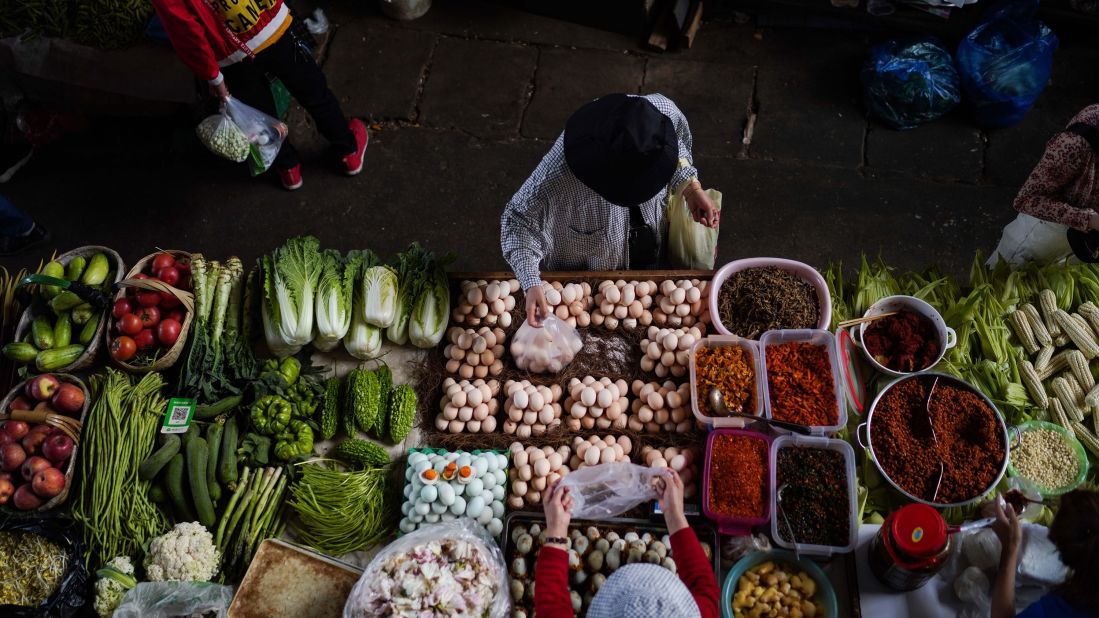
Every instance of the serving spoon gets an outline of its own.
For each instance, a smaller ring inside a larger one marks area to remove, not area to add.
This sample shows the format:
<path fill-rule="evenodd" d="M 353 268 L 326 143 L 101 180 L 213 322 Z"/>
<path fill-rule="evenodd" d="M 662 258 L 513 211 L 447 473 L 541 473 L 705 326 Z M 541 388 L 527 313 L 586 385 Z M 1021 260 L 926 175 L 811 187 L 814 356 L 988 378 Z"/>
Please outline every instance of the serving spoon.
<path fill-rule="evenodd" d="M 811 435 L 811 431 L 809 427 L 799 424 L 742 413 L 728 410 L 725 405 L 723 396 L 719 389 L 715 387 L 710 390 L 708 396 L 708 401 L 710 409 L 721 415 L 743 418 L 755 422 L 767 424 L 773 427 L 785 429 L 803 435 Z"/>

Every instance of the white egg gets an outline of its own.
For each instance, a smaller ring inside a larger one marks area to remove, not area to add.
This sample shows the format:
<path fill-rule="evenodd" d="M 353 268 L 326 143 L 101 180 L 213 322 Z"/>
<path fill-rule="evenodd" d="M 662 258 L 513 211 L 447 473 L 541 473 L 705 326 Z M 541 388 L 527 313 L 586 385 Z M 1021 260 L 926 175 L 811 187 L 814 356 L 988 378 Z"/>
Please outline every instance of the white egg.
<path fill-rule="evenodd" d="M 492 488 L 491 493 L 494 501 L 503 503 L 502 502 L 505 496 L 505 490 L 503 485 L 498 484 Z"/>
<path fill-rule="evenodd" d="M 488 492 L 491 488 L 497 485 L 497 481 L 496 477 L 494 473 L 486 473 L 480 480 L 483 482 L 484 492 Z"/>
<path fill-rule="evenodd" d="M 590 407 L 596 403 L 596 393 L 593 388 L 587 387 L 589 388 L 584 388 L 581 392 L 580 400 L 584 406 Z"/>
<path fill-rule="evenodd" d="M 432 468 L 432 464 L 427 461 L 422 460 L 416 464 L 414 469 L 417 476 L 421 474 L 425 471 Z"/>
<path fill-rule="evenodd" d="M 602 450 L 600 457 L 600 462 L 604 464 L 612 463 L 616 460 L 617 456 L 617 451 L 613 447 L 609 447 Z"/>
<path fill-rule="evenodd" d="M 673 456 L 669 463 L 671 468 L 678 472 L 682 471 L 686 464 L 686 458 L 681 454 Z"/>
<path fill-rule="evenodd" d="M 413 452 L 415 453 L 410 454 L 408 460 L 408 464 L 413 466 L 417 465 L 421 462 L 427 461 L 427 457 L 422 453 L 418 452 Z"/>
<path fill-rule="evenodd" d="M 416 530 L 416 526 L 409 519 L 403 518 L 399 524 L 399 528 L 402 532 L 406 533 L 410 533 Z"/>
<path fill-rule="evenodd" d="M 687 297 L 687 291 L 682 288 L 677 288 L 671 291 L 670 298 L 674 304 L 679 305 L 685 302 Z"/>
<path fill-rule="evenodd" d="M 485 476 L 489 469 L 489 459 L 484 456 L 479 456 L 474 460 L 472 465 L 475 471 L 476 476 L 481 477 Z M 493 461 L 496 458 L 492 457 Z"/>
<path fill-rule="evenodd" d="M 423 502 L 430 503 L 435 501 L 438 497 L 438 490 L 436 486 L 432 485 L 427 485 L 420 491 L 420 498 Z"/>
<path fill-rule="evenodd" d="M 475 518 L 479 517 L 485 508 L 485 501 L 481 496 L 477 496 L 471 498 L 467 503 L 465 512 L 468 517 Z"/>
<path fill-rule="evenodd" d="M 456 496 L 454 489 L 450 484 L 445 483 L 437 486 L 438 490 L 438 503 L 448 507 L 453 503 Z"/>
<path fill-rule="evenodd" d="M 504 476 L 503 470 L 507 468 L 508 462 L 506 455 L 498 453 L 495 454 L 497 461 L 497 466 L 496 466 L 498 478 L 500 478 Z"/>
<path fill-rule="evenodd" d="M 529 455 L 527 451 L 524 450 L 515 452 L 512 457 L 515 467 L 520 468 L 527 465 L 529 462 Z"/>
<path fill-rule="evenodd" d="M 588 448 L 585 453 L 584 457 L 584 461 L 588 466 L 593 466 L 599 463 L 601 454 L 599 448 Z"/>
<path fill-rule="evenodd" d="M 540 477 L 544 477 L 548 475 L 551 469 L 551 462 L 547 459 L 541 459 L 534 463 L 534 474 Z"/>
<path fill-rule="evenodd" d="M 440 515 L 436 513 L 429 513 L 424 516 L 424 523 L 437 523 L 440 519 Z"/>
<path fill-rule="evenodd" d="M 526 409 L 529 403 L 528 395 L 523 389 L 518 389 L 512 395 L 512 400 L 514 407 L 521 409 Z"/>
<path fill-rule="evenodd" d="M 494 518 L 490 521 L 487 527 L 490 534 L 494 536 L 498 536 L 502 533 L 503 529 L 503 524 L 499 517 L 494 514 Z"/>
<path fill-rule="evenodd" d="M 614 400 L 614 397 L 612 391 L 608 389 L 603 389 L 605 390 L 600 391 L 597 397 L 597 402 L 598 406 L 602 408 L 606 408 L 610 407 Z"/>
<path fill-rule="evenodd" d="M 559 452 L 555 452 L 550 454 L 548 458 L 549 463 L 552 470 L 559 469 L 563 461 L 563 457 Z"/>
<path fill-rule="evenodd" d="M 459 516 L 464 515 L 467 503 L 464 497 L 460 496 L 455 496 L 454 502 L 449 506 L 449 512 Z"/>
<path fill-rule="evenodd" d="M 409 520 L 415 524 L 419 524 L 423 521 L 424 515 L 414 511 L 409 515 Z"/>
<path fill-rule="evenodd" d="M 495 500 L 489 505 L 492 510 L 493 516 L 499 518 L 503 518 L 505 511 L 505 504 L 501 501 Z"/>
<path fill-rule="evenodd" d="M 537 411 L 541 409 L 544 406 L 545 402 L 542 394 L 537 391 L 529 395 L 529 409 Z"/>
<path fill-rule="evenodd" d="M 478 478 L 473 478 L 467 485 L 465 493 L 466 496 L 471 498 L 481 496 L 484 490 L 484 485 L 482 480 Z"/>
<path fill-rule="evenodd" d="M 439 515 L 447 511 L 448 507 L 437 500 L 436 502 L 431 503 L 430 508 L 431 513 Z"/>
<path fill-rule="evenodd" d="M 417 502 L 414 506 L 413 511 L 421 516 L 425 515 L 430 512 L 430 503 L 424 502 Z"/>

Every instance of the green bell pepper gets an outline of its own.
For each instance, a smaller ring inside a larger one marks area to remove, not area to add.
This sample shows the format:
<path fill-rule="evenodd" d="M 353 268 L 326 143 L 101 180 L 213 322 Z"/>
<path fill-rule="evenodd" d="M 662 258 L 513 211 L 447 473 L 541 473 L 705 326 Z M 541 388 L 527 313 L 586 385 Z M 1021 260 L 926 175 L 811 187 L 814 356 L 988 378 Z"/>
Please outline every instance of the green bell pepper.
<path fill-rule="evenodd" d="M 299 380 L 296 384 L 288 389 L 287 396 L 293 407 L 293 413 L 292 415 L 294 419 L 307 419 L 312 417 L 316 411 L 321 400 L 312 384 L 304 380 Z"/>
<path fill-rule="evenodd" d="M 301 364 L 295 357 L 285 357 L 284 358 L 270 359 L 265 362 L 262 369 L 262 374 L 267 375 L 272 374 L 276 374 L 282 378 L 288 385 L 292 386 L 297 382 L 301 369 Z"/>
<path fill-rule="evenodd" d="M 314 439 L 313 431 L 306 422 L 298 420 L 291 420 L 286 430 L 277 435 L 274 453 L 276 458 L 282 461 L 288 461 L 296 456 L 309 454 L 313 451 Z"/>
<path fill-rule="evenodd" d="M 276 435 L 285 430 L 292 417 L 292 404 L 282 397 L 275 395 L 267 395 L 258 400 L 252 407 L 250 413 L 251 423 L 257 432 L 267 435 Z"/>

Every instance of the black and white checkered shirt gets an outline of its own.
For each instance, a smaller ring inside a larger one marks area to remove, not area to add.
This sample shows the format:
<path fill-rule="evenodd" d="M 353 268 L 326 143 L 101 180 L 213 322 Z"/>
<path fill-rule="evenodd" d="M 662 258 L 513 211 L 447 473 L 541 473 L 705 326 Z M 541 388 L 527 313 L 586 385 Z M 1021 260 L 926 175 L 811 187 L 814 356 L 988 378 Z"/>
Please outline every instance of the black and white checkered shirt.
<path fill-rule="evenodd" d="M 549 271 L 576 270 L 615 270 L 629 268 L 628 244 L 629 210 L 609 202 L 575 177 L 566 163 L 562 133 L 537 168 L 508 203 L 501 220 L 501 241 L 503 254 L 524 290 L 540 282 L 540 266 Z M 672 120 L 678 139 L 680 163 L 669 184 L 679 193 L 698 175 L 691 158 L 692 138 L 686 118 L 671 100 L 661 94 L 651 94 L 644 97 Z M 645 220 L 656 232 L 658 242 L 663 243 L 667 187 L 639 207 Z"/>

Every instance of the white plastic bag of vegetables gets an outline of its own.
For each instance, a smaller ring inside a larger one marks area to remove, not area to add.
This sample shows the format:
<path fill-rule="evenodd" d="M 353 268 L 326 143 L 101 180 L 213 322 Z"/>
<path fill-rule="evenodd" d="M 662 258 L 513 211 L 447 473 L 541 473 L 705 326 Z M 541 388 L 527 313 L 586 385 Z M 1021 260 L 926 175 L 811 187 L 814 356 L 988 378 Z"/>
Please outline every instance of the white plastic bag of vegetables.
<path fill-rule="evenodd" d="M 366 568 L 348 597 L 343 614 L 344 618 L 361 618 L 383 616 L 449 617 L 454 615 L 505 618 L 511 615 L 511 600 L 504 557 L 499 547 L 483 526 L 465 517 L 424 526 L 397 539 L 378 553 Z"/>
<path fill-rule="evenodd" d="M 718 243 L 719 227 L 709 227 L 696 222 L 691 215 L 685 199 L 680 195 L 669 192 L 666 216 L 668 221 L 668 256 L 673 266 L 694 269 L 710 270 L 714 268 Z M 722 202 L 721 192 L 711 189 L 706 191 L 720 214 Z"/>
<path fill-rule="evenodd" d="M 535 373 L 558 373 L 571 362 L 582 347 L 582 340 L 577 330 L 553 315 L 544 318 L 541 328 L 537 328 L 524 321 L 513 338 L 510 350 L 518 368 Z"/>
<path fill-rule="evenodd" d="M 570 515 L 575 519 L 600 520 L 619 516 L 642 503 L 658 499 L 662 493 L 665 470 L 624 462 L 617 462 L 586 467 L 569 473 L 561 482 L 562 487 L 568 487 L 573 503 Z"/>
<path fill-rule="evenodd" d="M 229 117 L 245 135 L 250 145 L 249 166 L 253 176 L 265 172 L 273 163 L 288 134 L 288 128 L 286 124 L 230 96 L 222 104 L 221 112 Z"/>
<path fill-rule="evenodd" d="M 250 145 L 246 136 L 229 117 L 222 114 L 214 114 L 204 119 L 196 128 L 196 133 L 199 139 L 213 154 L 237 163 L 243 162 L 248 158 Z"/>

